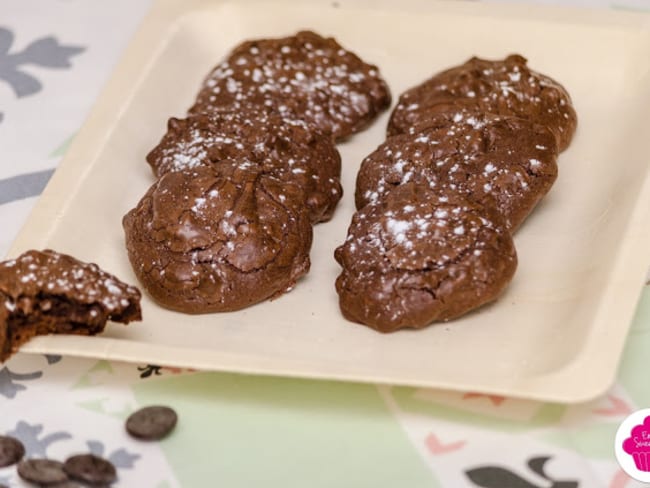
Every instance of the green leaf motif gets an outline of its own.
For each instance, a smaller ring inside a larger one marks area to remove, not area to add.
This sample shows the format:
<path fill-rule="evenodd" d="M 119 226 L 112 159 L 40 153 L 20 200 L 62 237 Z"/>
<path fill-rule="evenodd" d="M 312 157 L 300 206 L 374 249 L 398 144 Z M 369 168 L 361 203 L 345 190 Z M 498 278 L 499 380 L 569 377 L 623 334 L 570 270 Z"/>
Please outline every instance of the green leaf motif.
<path fill-rule="evenodd" d="M 88 370 L 82 374 L 76 384 L 72 386 L 72 390 L 79 389 L 90 388 L 98 385 L 99 383 L 95 377 L 103 375 L 113 375 L 114 371 L 110 363 L 105 360 L 101 360 L 96 363 Z"/>
<path fill-rule="evenodd" d="M 124 407 L 118 410 L 106 408 L 106 404 L 111 401 L 109 397 L 105 397 L 95 399 L 76 403 L 76 405 L 87 410 L 122 420 L 124 420 L 132 413 L 133 409 L 128 405 L 124 405 Z"/>
<path fill-rule="evenodd" d="M 67 138 L 53 151 L 49 154 L 48 158 L 58 158 L 64 156 L 72 141 L 76 135 L 76 133 L 74 133 Z"/>

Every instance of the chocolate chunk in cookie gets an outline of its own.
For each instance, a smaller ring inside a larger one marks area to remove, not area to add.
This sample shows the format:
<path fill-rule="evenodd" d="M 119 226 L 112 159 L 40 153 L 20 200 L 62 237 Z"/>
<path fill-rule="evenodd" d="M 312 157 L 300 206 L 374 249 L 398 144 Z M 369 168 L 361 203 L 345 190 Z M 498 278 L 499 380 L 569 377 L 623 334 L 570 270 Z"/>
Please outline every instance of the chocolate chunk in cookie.
<path fill-rule="evenodd" d="M 6 360 L 17 348 L 35 335 L 58 333 L 92 335 L 102 332 L 108 320 L 125 323 L 141 319 L 140 301 L 141 295 L 137 288 L 123 283 L 114 276 L 101 270 L 97 265 L 84 263 L 70 256 L 50 250 L 39 251 L 31 250 L 16 258 L 0 263 L 0 361 Z"/>
<path fill-rule="evenodd" d="M 63 470 L 63 464 L 56 460 L 37 458 L 22 460 L 18 465 L 17 470 L 19 477 L 27 481 L 42 486 L 50 486 L 66 482 L 69 478 Z"/>
<path fill-rule="evenodd" d="M 14 437 L 8 436 L 0 435 L 0 469 L 14 464 L 20 461 L 25 454 L 25 448 L 22 442 Z"/>
<path fill-rule="evenodd" d="M 155 405 L 142 408 L 131 414 L 127 419 L 125 426 L 127 432 L 132 436 L 141 440 L 159 440 L 169 435 L 176 426 L 178 419 L 177 413 L 171 407 Z"/>
<path fill-rule="evenodd" d="M 341 310 L 347 319 L 364 324 L 381 332 L 389 332 L 404 328 L 422 328 L 433 322 L 452 319 L 493 300 L 502 292 L 513 276 L 517 262 L 513 241 L 499 213 L 491 207 L 485 207 L 456 192 L 431 190 L 425 186 L 409 183 L 393 190 L 383 199 L 365 206 L 354 215 L 345 243 L 335 251 L 335 257 L 343 269 L 336 282 Z"/>
<path fill-rule="evenodd" d="M 332 38 L 325 38 L 313 32 L 303 31 L 289 37 L 247 41 L 236 47 L 223 62 L 214 68 L 205 81 L 194 106 L 189 110 L 193 113 L 219 111 L 223 110 L 236 111 L 247 105 L 255 106 L 259 112 L 265 110 L 278 113 L 287 119 L 301 120 L 338 139 L 342 139 L 365 128 L 379 113 L 390 105 L 390 93 L 376 66 L 365 63 L 356 55 L 345 49 Z"/>
<path fill-rule="evenodd" d="M 496 204 L 510 230 L 514 231 L 550 189 L 557 176 L 557 146 L 553 134 L 545 127 L 520 118 L 485 114 L 469 111 L 456 111 L 437 115 L 428 121 L 428 127 L 415 134 L 404 134 L 390 137 L 363 161 L 357 178 L 356 201 L 357 208 L 382 198 L 394 187 L 409 182 L 469 195 L 473 199 L 486 204 Z"/>
<path fill-rule="evenodd" d="M 288 291 L 310 267 L 309 252 L 312 240 L 312 228 L 303 204 L 304 197 L 299 187 L 261 172 L 250 162 L 242 161 L 210 166 L 200 166 L 190 170 L 166 173 L 147 192 L 135 209 L 131 210 L 123 219 L 128 255 L 138 278 L 154 299 L 162 306 L 186 313 L 201 313 L 237 310 Z"/>
<path fill-rule="evenodd" d="M 113 483 L 117 480 L 117 471 L 114 465 L 108 460 L 94 454 L 88 453 L 82 454 L 74 455 L 66 459 L 63 465 L 63 469 L 69 478 L 85 483 L 92 486 L 107 486 Z"/>
<path fill-rule="evenodd" d="M 276 115 L 243 110 L 236 112 L 227 112 L 195 115 L 184 119 L 170 118 L 167 131 L 159 144 L 147 155 L 147 160 L 158 178 L 168 172 L 195 168 L 200 165 L 246 160 L 255 163 L 261 171 L 285 181 L 295 182 L 303 189 L 312 222 L 322 222 L 330 219 L 343 192 L 340 182 L 341 162 L 340 156 L 331 138 L 309 128 L 303 122 L 287 121 Z"/>
<path fill-rule="evenodd" d="M 570 143 L 577 125 L 577 116 L 568 93 L 563 86 L 549 77 L 528 68 L 526 59 L 519 55 L 510 55 L 505 60 L 495 61 L 486 60 L 474 57 L 462 65 L 444 71 L 402 94 L 391 116 L 388 127 L 388 134 L 393 135 L 412 131 L 434 114 L 450 110 L 455 111 L 458 107 L 502 115 L 510 115 L 528 119 L 539 124 L 547 126 L 555 135 L 560 151 L 566 149 Z"/>

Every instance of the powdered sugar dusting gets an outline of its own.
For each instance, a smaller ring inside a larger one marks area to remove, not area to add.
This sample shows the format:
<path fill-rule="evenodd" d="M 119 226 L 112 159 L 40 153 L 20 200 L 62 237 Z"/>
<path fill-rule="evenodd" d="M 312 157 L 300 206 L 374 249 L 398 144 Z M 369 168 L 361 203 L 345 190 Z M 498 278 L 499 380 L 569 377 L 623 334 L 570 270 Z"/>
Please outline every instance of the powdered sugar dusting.
<path fill-rule="evenodd" d="M 358 120 L 383 106 L 388 100 L 386 85 L 372 66 L 364 64 L 356 56 L 341 48 L 333 39 L 326 39 L 309 32 L 303 32 L 288 38 L 256 41 L 255 46 L 247 49 L 245 43 L 234 50 L 228 59 L 216 67 L 205 82 L 194 111 L 206 110 L 209 106 L 227 107 L 238 110 L 245 104 L 274 107 L 287 119 L 306 120 L 327 131 L 336 135 L 340 132 L 347 133 L 358 124 Z"/>
<path fill-rule="evenodd" d="M 0 264 L 0 282 L 4 283 L 3 290 L 11 294 L 5 299 L 5 306 L 11 313 L 16 307 L 16 301 L 20 296 L 33 297 L 45 295 L 53 297 L 58 297 L 78 303 L 98 305 L 109 314 L 120 313 L 130 304 L 133 297 L 139 297 L 139 292 L 134 288 L 119 281 L 114 277 L 101 270 L 94 264 L 86 264 L 69 256 L 47 250 L 45 251 L 29 251 L 16 259 Z M 49 301 L 43 300 L 43 310 L 49 310 Z"/>
<path fill-rule="evenodd" d="M 526 59 L 518 55 L 512 55 L 503 60 L 492 61 L 474 58 L 463 64 L 442 72 L 402 95 L 392 119 L 391 128 L 393 132 L 408 132 L 413 125 L 426 120 L 433 109 L 437 106 L 445 107 L 453 103 L 501 115 L 516 116 L 531 120 L 546 126 L 555 134 L 561 149 L 566 146 L 575 126 L 576 121 L 570 98 L 565 89 L 557 82 L 528 68 Z M 408 109 L 412 104 L 423 99 L 428 102 L 417 109 Z M 459 122 L 463 115 L 457 113 L 453 121 Z"/>
<path fill-rule="evenodd" d="M 403 244 L 406 240 L 406 232 L 412 227 L 412 223 L 408 221 L 404 220 L 398 220 L 390 218 L 387 221 L 387 227 L 393 236 L 395 240 L 398 244 Z"/>
<path fill-rule="evenodd" d="M 394 189 L 385 199 L 366 205 L 354 215 L 345 243 L 337 249 L 335 254 L 343 270 L 336 283 L 343 309 L 363 323 L 389 331 L 397 328 L 427 325 L 427 312 L 431 320 L 458 296 L 467 301 L 469 289 L 477 296 L 476 305 L 484 303 L 483 293 L 488 292 L 493 282 L 507 283 L 516 265 L 516 259 L 510 234 L 503 226 L 483 216 L 485 209 L 469 201 L 459 194 L 445 195 L 411 184 Z M 499 260 L 501 265 L 494 267 L 495 260 Z M 425 322 L 412 322 L 421 320 L 424 312 Z"/>
<path fill-rule="evenodd" d="M 486 203 L 495 202 L 509 224 L 515 228 L 539 200 L 539 195 L 548 191 L 557 174 L 556 155 L 551 151 L 545 154 L 540 154 L 537 146 L 546 146 L 553 136 L 549 131 L 540 131 L 532 122 L 508 116 L 501 116 L 464 109 L 438 117 L 431 127 L 391 137 L 362 162 L 357 189 L 362 204 L 379 201 L 396 187 L 411 182 L 460 194 L 471 195 Z"/>
<path fill-rule="evenodd" d="M 340 173 L 340 156 L 330 137 L 313 132 L 306 124 L 287 122 L 276 114 L 258 113 L 249 109 L 236 112 L 226 112 L 193 115 L 185 119 L 172 119 L 169 130 L 160 143 L 147 157 L 159 177 L 169 172 L 176 172 L 206 166 L 216 167 L 221 164 L 236 164 L 239 170 L 254 169 L 281 179 L 294 182 L 304 189 L 307 198 L 313 194 L 316 198 L 309 198 L 310 209 L 318 218 L 331 212 L 341 196 Z M 208 203 L 197 200 L 190 210 L 199 215 Z"/>

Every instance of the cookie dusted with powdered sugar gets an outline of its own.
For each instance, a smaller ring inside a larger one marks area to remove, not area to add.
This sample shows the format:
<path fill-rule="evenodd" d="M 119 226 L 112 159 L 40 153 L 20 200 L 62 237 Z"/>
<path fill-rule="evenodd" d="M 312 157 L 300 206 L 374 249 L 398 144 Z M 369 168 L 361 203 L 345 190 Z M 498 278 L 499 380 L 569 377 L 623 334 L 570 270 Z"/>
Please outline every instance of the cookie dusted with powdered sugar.
<path fill-rule="evenodd" d="M 154 299 L 165 308 L 188 313 L 219 312 L 237 310 L 288 291 L 310 269 L 309 252 L 312 240 L 312 230 L 308 215 L 304 208 L 302 190 L 296 186 L 259 171 L 253 163 L 244 160 L 227 162 L 214 166 L 201 166 L 183 171 L 166 173 L 150 188 L 135 208 L 124 217 L 123 222 L 129 259 L 139 280 Z"/>
<path fill-rule="evenodd" d="M 325 38 L 311 31 L 303 31 L 287 38 L 251 40 L 238 45 L 222 63 L 215 67 L 206 79 L 194 105 L 189 111 L 193 113 L 238 110 L 250 104 L 259 111 L 265 110 L 275 112 L 287 119 L 304 121 L 340 140 L 363 129 L 382 111 L 390 105 L 390 93 L 376 66 L 365 63 L 356 55 L 345 49 L 332 38 Z"/>
<path fill-rule="evenodd" d="M 309 128 L 304 122 L 283 120 L 280 116 L 247 110 L 206 114 L 199 114 L 183 119 L 171 118 L 168 123 L 168 130 L 160 142 L 147 156 L 147 160 L 157 177 L 171 171 L 180 171 L 195 168 L 200 165 L 217 165 L 226 162 L 246 160 L 255 164 L 262 172 L 286 181 L 294 182 L 304 190 L 305 202 L 314 223 L 329 220 L 343 192 L 340 182 L 341 162 L 340 156 L 331 138 Z"/>
<path fill-rule="evenodd" d="M 335 258 L 343 269 L 335 283 L 342 313 L 349 320 L 361 323 L 382 332 L 390 332 L 404 328 L 422 328 L 434 322 L 453 319 L 497 298 L 509 283 L 515 271 L 517 260 L 513 241 L 500 215 L 492 208 L 483 206 L 456 192 L 432 190 L 424 186 L 410 183 L 396 188 L 382 200 L 367 205 L 354 215 L 345 243 L 335 251 Z"/>
<path fill-rule="evenodd" d="M 528 68 L 526 59 L 519 55 L 510 55 L 505 60 L 493 61 L 474 57 L 462 65 L 444 71 L 402 94 L 391 116 L 388 127 L 388 135 L 412 132 L 434 114 L 455 109 L 459 107 L 497 114 L 515 116 L 528 119 L 536 123 L 547 126 L 555 135 L 560 152 L 569 146 L 577 125 L 577 116 L 570 97 L 565 88 L 553 79 Z"/>
<path fill-rule="evenodd" d="M 439 114 L 428 120 L 426 128 L 417 133 L 391 136 L 363 161 L 358 174 L 355 199 L 358 208 L 382 198 L 395 187 L 410 182 L 466 195 L 486 205 L 496 205 L 510 230 L 514 231 L 550 189 L 557 176 L 557 148 L 554 135 L 546 127 L 521 118 L 493 115 L 461 110 Z"/>
<path fill-rule="evenodd" d="M 138 289 L 122 282 L 114 276 L 101 270 L 97 265 L 82 262 L 70 256 L 50 250 L 39 251 L 31 250 L 14 259 L 0 262 L 0 362 L 4 361 L 21 345 L 34 336 L 55 333 L 94 335 L 103 331 L 108 320 L 125 323 L 141 319 L 140 294 Z"/>

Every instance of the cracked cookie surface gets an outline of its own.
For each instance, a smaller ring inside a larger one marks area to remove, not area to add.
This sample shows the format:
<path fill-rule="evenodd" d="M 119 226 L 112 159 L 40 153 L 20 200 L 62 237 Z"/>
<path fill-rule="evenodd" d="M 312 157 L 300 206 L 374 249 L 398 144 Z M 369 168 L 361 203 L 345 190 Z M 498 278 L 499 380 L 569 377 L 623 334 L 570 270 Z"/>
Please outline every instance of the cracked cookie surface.
<path fill-rule="evenodd" d="M 396 186 L 410 182 L 468 195 L 486 205 L 495 205 L 502 214 L 509 229 L 514 231 L 550 189 L 557 176 L 557 146 L 553 134 L 545 127 L 520 118 L 486 114 L 465 110 L 438 114 L 427 121 L 427 128 L 413 134 L 403 134 L 390 137 L 363 161 L 357 177 L 355 200 L 358 208 L 382 198 Z"/>
<path fill-rule="evenodd" d="M 114 276 L 102 270 L 95 264 L 82 262 L 68 255 L 49 250 L 30 250 L 15 258 L 0 263 L 0 362 L 4 361 L 22 344 L 34 336 L 52 333 L 62 333 L 92 335 L 102 332 L 108 320 L 125 323 L 141 319 L 140 292 L 136 287 L 125 284 Z"/>
<path fill-rule="evenodd" d="M 577 116 L 568 93 L 564 87 L 549 77 L 531 70 L 527 65 L 527 59 L 514 53 L 503 60 L 492 61 L 474 57 L 463 64 L 444 71 L 403 93 L 391 115 L 387 131 L 391 135 L 416 131 L 433 115 L 441 112 L 452 111 L 462 108 L 497 114 L 521 117 L 548 127 L 554 133 L 560 152 L 569 146 L 577 125 Z"/>
<path fill-rule="evenodd" d="M 336 281 L 336 288 L 342 313 L 347 319 L 364 324 L 381 332 L 390 332 L 404 328 L 422 328 L 434 322 L 452 319 L 497 298 L 511 280 L 517 264 L 516 253 L 512 239 L 500 215 L 493 209 L 472 201 L 458 193 L 433 190 L 413 183 L 408 183 L 393 190 L 383 199 L 362 208 L 353 217 L 345 243 L 335 250 L 335 258 L 343 269 Z"/>
<path fill-rule="evenodd" d="M 304 122 L 284 120 L 278 115 L 242 110 L 235 112 L 224 112 L 208 114 L 199 114 L 183 119 L 171 118 L 168 123 L 168 130 L 158 145 L 148 154 L 147 159 L 155 175 L 159 177 L 168 172 L 191 169 L 201 165 L 213 165 L 245 159 L 257 165 L 261 171 L 285 181 L 293 181 L 303 189 L 305 194 L 305 203 L 309 209 L 312 222 L 322 222 L 330 219 L 343 192 L 340 182 L 341 158 L 331 138 L 311 129 Z"/>
<path fill-rule="evenodd" d="M 258 112 L 267 111 L 277 113 L 289 120 L 302 120 L 338 140 L 343 139 L 363 129 L 382 111 L 390 105 L 390 93 L 376 66 L 366 63 L 355 54 L 345 49 L 334 38 L 325 38 L 311 31 L 302 31 L 290 37 L 246 41 L 235 48 L 222 63 L 216 66 L 206 79 L 190 112 L 195 113 L 219 111 L 225 109 L 231 111 L 254 105 Z"/>
<path fill-rule="evenodd" d="M 185 171 L 165 173 L 147 192 L 135 208 L 126 214 L 123 221 L 129 258 L 136 275 L 153 298 L 162 306 L 186 313 L 205 313 L 237 310 L 286 292 L 310 269 L 309 252 L 312 239 L 312 230 L 308 215 L 304 208 L 302 190 L 296 186 L 259 171 L 252 162 L 243 160 L 227 162 L 214 166 L 201 166 Z"/>

